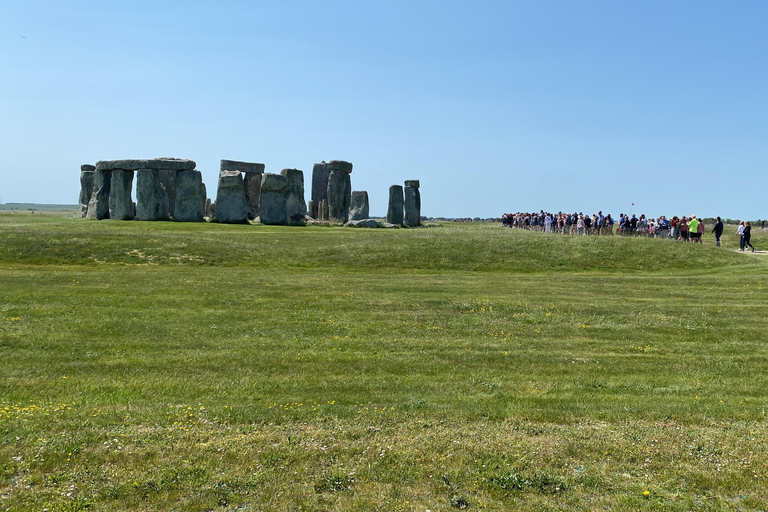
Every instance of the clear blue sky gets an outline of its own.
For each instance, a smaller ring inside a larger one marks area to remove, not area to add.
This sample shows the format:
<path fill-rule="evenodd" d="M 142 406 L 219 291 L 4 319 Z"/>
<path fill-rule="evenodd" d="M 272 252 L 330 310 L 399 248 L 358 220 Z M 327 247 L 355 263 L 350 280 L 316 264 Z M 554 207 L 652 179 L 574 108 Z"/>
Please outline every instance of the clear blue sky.
<path fill-rule="evenodd" d="M 0 17 L 0 202 L 77 203 L 80 164 L 101 160 L 168 156 L 195 159 L 214 198 L 220 158 L 266 163 L 268 173 L 291 167 L 304 170 L 308 196 L 313 162 L 338 159 L 353 161 L 352 189 L 369 191 L 372 214 L 384 215 L 389 185 L 420 178 L 424 216 L 490 216 L 518 210 L 565 210 L 627 212 L 634 201 L 634 213 L 768 218 L 768 57 L 768 1 L 594 1 L 333 1 L 235 2 L 136 0 L 130 2 L 25 0 L 4 3 Z"/>

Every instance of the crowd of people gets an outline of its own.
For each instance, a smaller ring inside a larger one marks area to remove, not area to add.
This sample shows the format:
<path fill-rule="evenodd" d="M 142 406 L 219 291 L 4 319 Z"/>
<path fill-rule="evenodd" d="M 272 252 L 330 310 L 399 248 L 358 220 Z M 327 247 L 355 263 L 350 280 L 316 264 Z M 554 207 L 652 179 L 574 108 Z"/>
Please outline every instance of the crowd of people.
<path fill-rule="evenodd" d="M 617 234 L 623 236 L 647 236 L 657 238 L 668 238 L 701 244 L 703 235 L 707 229 L 703 221 L 695 215 L 668 218 L 664 215 L 657 218 L 648 218 L 644 215 L 633 215 L 620 214 L 618 219 L 612 218 L 610 214 L 604 215 L 601 210 L 597 214 L 569 213 L 559 212 L 555 214 L 542 211 L 536 212 L 505 213 L 502 217 L 502 225 L 506 227 L 574 235 L 594 235 L 603 236 Z M 747 247 L 754 248 L 751 244 L 751 226 L 749 221 L 741 223 L 738 233 L 741 239 L 741 252 Z M 717 247 L 719 246 L 724 227 L 723 223 L 718 216 L 716 221 L 710 232 L 715 235 Z"/>

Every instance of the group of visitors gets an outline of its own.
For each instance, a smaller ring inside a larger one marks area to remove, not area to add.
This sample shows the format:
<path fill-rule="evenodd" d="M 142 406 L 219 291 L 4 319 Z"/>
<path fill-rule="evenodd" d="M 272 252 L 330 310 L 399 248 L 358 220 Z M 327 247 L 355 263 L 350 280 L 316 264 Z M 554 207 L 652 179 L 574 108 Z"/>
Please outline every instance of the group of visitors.
<path fill-rule="evenodd" d="M 664 215 L 657 218 L 648 218 L 643 214 L 638 217 L 636 214 L 628 215 L 621 213 L 618 219 L 613 219 L 610 214 L 605 215 L 599 210 L 597 214 L 569 213 L 559 212 L 555 214 L 541 210 L 537 212 L 529 212 L 507 213 L 502 216 L 502 225 L 514 228 L 575 235 L 597 235 L 601 236 L 618 234 L 622 236 L 647 236 L 655 238 L 668 238 L 696 243 L 701 243 L 706 229 L 704 222 L 695 215 L 668 218 Z M 754 249 L 750 243 L 750 222 L 742 222 L 739 231 L 742 251 L 748 246 Z M 719 246 L 724 227 L 721 219 L 717 216 L 717 220 L 711 231 L 715 235 L 717 247 Z"/>

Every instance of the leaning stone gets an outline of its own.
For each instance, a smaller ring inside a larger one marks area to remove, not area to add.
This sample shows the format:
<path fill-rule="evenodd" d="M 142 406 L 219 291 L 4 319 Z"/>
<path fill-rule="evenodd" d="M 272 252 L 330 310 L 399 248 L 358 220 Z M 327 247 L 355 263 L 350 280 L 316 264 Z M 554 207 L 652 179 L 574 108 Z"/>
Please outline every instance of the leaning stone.
<path fill-rule="evenodd" d="M 403 221 L 404 225 L 412 227 L 420 225 L 420 207 L 421 209 L 420 193 L 418 188 L 410 186 L 406 186 L 404 190 L 404 217 Z"/>
<path fill-rule="evenodd" d="M 230 170 L 231 171 L 238 171 L 246 173 L 259 174 L 263 174 L 265 171 L 265 164 L 261 163 L 256 163 L 236 161 L 226 160 L 222 159 L 220 162 L 220 171 Z"/>
<path fill-rule="evenodd" d="M 204 193 L 201 172 L 196 170 L 188 170 L 179 172 L 176 182 L 176 197 L 174 215 L 174 220 L 184 222 L 202 222 L 204 219 Z"/>
<path fill-rule="evenodd" d="M 176 189 L 176 181 L 178 172 L 176 170 L 164 169 L 159 169 L 159 175 L 161 183 L 166 192 L 168 198 L 169 212 L 172 215 L 175 211 Z"/>
<path fill-rule="evenodd" d="M 329 220 L 339 222 L 346 223 L 349 219 L 349 210 L 351 198 L 351 184 L 349 174 L 342 170 L 332 170 L 329 176 L 328 187 Z"/>
<path fill-rule="evenodd" d="M 136 171 L 137 181 L 137 220 L 142 221 L 160 221 L 169 219 L 169 200 L 166 192 L 160 181 L 160 171 L 156 169 L 140 169 Z"/>
<path fill-rule="evenodd" d="M 259 210 L 259 216 L 261 224 L 272 225 L 283 225 L 287 222 L 285 193 L 287 184 L 285 176 L 271 173 L 265 173 L 262 178 L 261 189 L 261 198 Z"/>
<path fill-rule="evenodd" d="M 369 202 L 368 193 L 365 191 L 353 191 L 351 194 L 350 208 L 349 213 L 349 220 L 352 221 L 360 220 L 369 218 Z"/>
<path fill-rule="evenodd" d="M 193 160 L 170 158 L 160 158 L 156 159 L 136 159 L 122 160 L 100 161 L 96 162 L 96 171 L 103 171 L 119 169 L 130 171 L 141 169 L 173 170 L 178 171 L 195 169 L 196 164 Z"/>
<path fill-rule="evenodd" d="M 244 177 L 244 181 L 246 200 L 248 207 L 248 219 L 253 220 L 259 216 L 259 210 L 261 191 L 262 173 L 246 172 Z"/>
<path fill-rule="evenodd" d="M 100 220 L 109 218 L 109 199 L 111 184 L 111 171 L 96 171 L 94 177 L 93 191 L 89 201 L 86 218 L 91 219 L 96 219 Z"/>
<path fill-rule="evenodd" d="M 373 228 L 377 228 L 381 226 L 378 220 L 372 219 L 362 219 L 358 220 L 352 220 L 344 224 L 344 227 L 354 227 Z"/>
<path fill-rule="evenodd" d="M 387 223 L 401 225 L 403 222 L 404 204 L 403 187 L 399 185 L 391 185 L 389 191 L 389 197 L 387 217 Z"/>
<path fill-rule="evenodd" d="M 88 205 L 92 194 L 95 176 L 95 166 L 87 164 L 83 164 L 81 167 L 81 176 L 80 174 L 81 189 L 79 199 L 80 216 L 84 219 L 87 215 Z"/>
<path fill-rule="evenodd" d="M 233 224 L 236 223 L 248 223 L 244 184 L 241 172 L 227 170 L 220 172 L 219 176 L 216 203 L 216 211 L 215 218 L 217 222 Z"/>
<path fill-rule="evenodd" d="M 327 189 L 330 170 L 329 164 L 324 162 L 313 164 L 312 182 L 311 199 L 319 207 L 321 201 L 327 198 Z M 320 213 L 317 214 L 312 217 L 319 218 Z"/>
<path fill-rule="evenodd" d="M 352 172 L 353 164 L 349 162 L 337 160 L 331 160 L 328 165 L 330 171 L 339 170 L 337 171 L 342 171 L 348 174 Z"/>
<path fill-rule="evenodd" d="M 111 181 L 109 199 L 109 215 L 111 219 L 118 220 L 132 220 L 135 216 L 131 196 L 134 170 L 114 169 L 111 172 Z"/>
<path fill-rule="evenodd" d="M 307 209 L 304 197 L 304 178 L 302 170 L 292 169 L 283 169 L 280 174 L 286 178 L 286 190 L 285 194 L 286 208 L 286 213 L 289 223 L 294 224 L 293 217 L 298 215 L 303 222 L 303 218 L 307 213 Z"/>

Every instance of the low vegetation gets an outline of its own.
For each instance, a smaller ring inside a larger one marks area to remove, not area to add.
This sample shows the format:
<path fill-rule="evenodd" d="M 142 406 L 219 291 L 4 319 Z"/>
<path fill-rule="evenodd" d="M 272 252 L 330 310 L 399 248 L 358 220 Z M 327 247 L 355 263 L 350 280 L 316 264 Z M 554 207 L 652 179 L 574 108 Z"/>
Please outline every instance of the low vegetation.
<path fill-rule="evenodd" d="M 554 510 L 768 510 L 767 358 L 768 262 L 761 256 L 735 253 L 738 243 L 730 229 L 722 248 L 649 239 L 567 237 L 477 225 L 445 223 L 433 229 L 377 230 L 94 221 L 48 216 L 3 214 L 0 225 L 0 510 Z M 768 240 L 758 229 L 752 243 L 760 250 Z"/>

